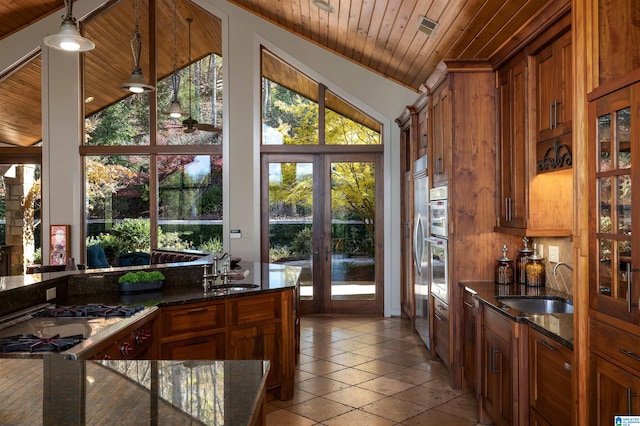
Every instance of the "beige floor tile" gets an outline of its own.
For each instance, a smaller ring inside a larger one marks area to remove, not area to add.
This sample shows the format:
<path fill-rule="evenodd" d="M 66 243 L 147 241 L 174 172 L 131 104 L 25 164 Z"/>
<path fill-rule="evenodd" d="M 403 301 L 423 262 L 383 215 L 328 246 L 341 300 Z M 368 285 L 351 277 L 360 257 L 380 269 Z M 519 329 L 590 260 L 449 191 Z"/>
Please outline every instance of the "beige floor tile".
<path fill-rule="evenodd" d="M 360 342 L 365 343 L 368 345 L 375 345 L 383 342 L 389 340 L 389 338 L 384 336 L 382 336 L 375 334 L 370 333 L 366 334 L 363 334 L 352 338 L 352 340 Z"/>
<path fill-rule="evenodd" d="M 295 373 L 294 378 L 294 383 L 295 383 L 307 380 L 313 378 L 317 377 L 317 375 L 304 371 L 303 371 L 298 368 Z"/>
<path fill-rule="evenodd" d="M 427 409 L 423 406 L 391 397 L 389 397 L 362 407 L 363 411 L 398 422 L 402 422 L 405 420 L 420 414 Z"/>
<path fill-rule="evenodd" d="M 421 386 L 440 391 L 450 392 L 457 396 L 461 396 L 469 391 L 465 389 L 452 389 L 450 385 L 450 378 L 447 374 L 447 376 L 442 376 L 435 379 L 427 382 L 422 385 Z"/>
<path fill-rule="evenodd" d="M 404 341 L 397 338 L 393 338 L 382 342 L 377 345 L 382 347 L 404 352 L 414 349 L 420 345 L 417 343 Z"/>
<path fill-rule="evenodd" d="M 431 389 L 420 386 L 408 389 L 405 391 L 395 394 L 394 397 L 400 399 L 420 405 L 421 405 L 429 409 L 440 406 L 457 398 L 458 398 L 453 392 L 449 392 Z"/>
<path fill-rule="evenodd" d="M 337 355 L 346 351 L 344 350 L 327 345 L 320 345 L 318 346 L 314 346 L 307 348 L 302 349 L 302 346 L 300 351 L 301 355 L 306 355 L 318 359 L 322 359 Z"/>
<path fill-rule="evenodd" d="M 346 368 L 346 369 L 331 373 L 324 376 L 324 377 L 342 382 L 351 385 L 355 385 L 374 379 L 378 377 L 378 375 L 368 372 L 360 370 L 353 368 Z"/>
<path fill-rule="evenodd" d="M 359 408 L 363 406 L 385 398 L 385 396 L 379 393 L 356 387 L 349 387 L 336 392 L 331 393 L 324 396 L 326 398 L 354 408 Z"/>
<path fill-rule="evenodd" d="M 268 402 L 273 406 L 279 408 L 285 408 L 317 397 L 317 395 L 298 389 L 297 388 L 294 392 L 293 398 L 289 400 L 283 401 L 275 399 Z"/>
<path fill-rule="evenodd" d="M 339 390 L 349 386 L 347 384 L 334 380 L 329 379 L 324 377 L 316 377 L 303 382 L 300 382 L 295 385 L 295 391 L 300 390 L 311 393 L 318 396 L 322 396 Z"/>
<path fill-rule="evenodd" d="M 333 331 L 330 335 L 334 338 L 343 339 L 351 339 L 358 336 L 365 334 L 365 332 L 360 331 L 352 329 L 346 328 L 347 329 L 342 329 Z"/>
<path fill-rule="evenodd" d="M 413 366 L 430 360 L 423 355 L 413 354 L 404 352 L 400 352 L 380 359 L 383 361 L 387 361 L 407 367 Z"/>
<path fill-rule="evenodd" d="M 437 410 L 460 417 L 466 418 L 472 420 L 476 420 L 477 416 L 477 403 L 475 398 L 476 397 L 469 393 L 452 399 L 445 403 L 436 407 Z"/>
<path fill-rule="evenodd" d="M 401 424 L 408 426 L 441 426 L 445 425 L 450 426 L 472 426 L 477 425 L 475 421 L 455 416 L 433 409 L 422 413 L 414 417 L 404 420 Z"/>
<path fill-rule="evenodd" d="M 369 413 L 359 410 L 354 410 L 334 418 L 324 421 L 324 424 L 328 426 L 391 426 L 395 424 L 395 422 Z"/>
<path fill-rule="evenodd" d="M 359 384 L 358 387 L 376 392 L 384 395 L 389 396 L 402 392 L 410 388 L 414 387 L 414 385 L 409 383 L 404 382 L 386 377 L 379 377 L 370 381 Z"/>
<path fill-rule="evenodd" d="M 365 343 L 360 342 L 353 340 L 342 340 L 328 344 L 333 348 L 345 351 L 352 351 L 363 348 L 369 346 Z"/>
<path fill-rule="evenodd" d="M 373 360 L 372 358 L 365 356 L 349 352 L 344 353 L 325 359 L 329 362 L 339 364 L 347 367 L 351 367 L 368 362 Z"/>
<path fill-rule="evenodd" d="M 317 423 L 313 420 L 289 411 L 283 410 L 277 410 L 277 411 L 270 413 L 266 415 L 266 422 L 267 426 L 281 426 L 285 425 L 290 426 L 312 426 Z"/>
<path fill-rule="evenodd" d="M 326 374 L 341 370 L 345 368 L 345 366 L 340 364 L 335 363 L 324 360 L 318 360 L 303 364 L 300 364 L 299 369 L 319 376 L 322 376 Z"/>
<path fill-rule="evenodd" d="M 384 375 L 392 373 L 399 370 L 403 368 L 403 366 L 384 361 L 375 360 L 369 362 L 358 365 L 356 368 L 365 371 L 380 375 Z"/>
<path fill-rule="evenodd" d="M 416 385 L 420 385 L 441 376 L 434 377 L 433 373 L 428 371 L 415 369 L 414 367 L 408 367 L 392 373 L 385 375 L 387 377 L 402 381 Z"/>
<path fill-rule="evenodd" d="M 287 409 L 290 411 L 318 422 L 324 422 L 325 420 L 333 418 L 352 410 L 354 408 L 327 399 L 319 397 L 292 406 Z"/>
<path fill-rule="evenodd" d="M 379 359 L 397 353 L 395 350 L 378 346 L 367 346 L 350 352 L 369 357 L 375 359 Z"/>

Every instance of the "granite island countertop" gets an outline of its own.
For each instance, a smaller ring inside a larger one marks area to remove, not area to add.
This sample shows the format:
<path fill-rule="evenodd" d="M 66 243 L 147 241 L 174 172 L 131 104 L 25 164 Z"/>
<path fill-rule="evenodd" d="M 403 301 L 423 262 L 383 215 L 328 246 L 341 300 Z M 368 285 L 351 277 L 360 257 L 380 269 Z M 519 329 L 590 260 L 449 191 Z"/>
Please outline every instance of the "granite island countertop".
<path fill-rule="evenodd" d="M 515 321 L 528 323 L 530 326 L 572 350 L 574 338 L 573 327 L 573 314 L 569 313 L 537 314 L 525 313 L 509 307 L 500 302 L 500 297 L 510 296 L 527 297 L 539 297 L 544 296 L 568 300 L 573 305 L 573 299 L 571 295 L 548 287 L 530 287 L 518 284 L 508 285 L 501 285 L 487 281 L 471 281 L 469 282 L 461 282 L 459 285 L 474 293 L 474 297 L 487 306 Z"/>
<path fill-rule="evenodd" d="M 72 361 L 54 355 L 38 359 L 0 359 L 1 380 L 3 384 L 0 388 L 0 420 L 2 424 L 22 425 L 47 424 L 56 425 L 113 424 L 142 425 L 156 424 L 251 425 L 264 414 L 263 408 L 265 383 L 269 367 L 269 361 Z"/>

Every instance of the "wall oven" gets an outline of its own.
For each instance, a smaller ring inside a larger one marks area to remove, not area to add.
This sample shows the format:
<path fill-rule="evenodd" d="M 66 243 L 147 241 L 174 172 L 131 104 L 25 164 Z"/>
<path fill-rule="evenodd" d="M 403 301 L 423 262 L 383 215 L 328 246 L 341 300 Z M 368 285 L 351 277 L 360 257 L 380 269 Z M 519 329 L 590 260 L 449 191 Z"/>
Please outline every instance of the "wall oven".
<path fill-rule="evenodd" d="M 448 277 L 448 202 L 448 186 L 441 186 L 430 189 L 429 216 L 430 236 L 427 240 L 428 244 L 428 257 L 430 265 L 430 282 L 431 294 L 436 297 L 441 301 L 448 304 L 448 290 L 449 286 Z"/>
<path fill-rule="evenodd" d="M 430 211 L 429 216 L 429 222 L 431 235 L 442 238 L 448 238 L 448 188 L 445 186 L 440 187 L 432 188 L 429 195 L 429 207 Z"/>

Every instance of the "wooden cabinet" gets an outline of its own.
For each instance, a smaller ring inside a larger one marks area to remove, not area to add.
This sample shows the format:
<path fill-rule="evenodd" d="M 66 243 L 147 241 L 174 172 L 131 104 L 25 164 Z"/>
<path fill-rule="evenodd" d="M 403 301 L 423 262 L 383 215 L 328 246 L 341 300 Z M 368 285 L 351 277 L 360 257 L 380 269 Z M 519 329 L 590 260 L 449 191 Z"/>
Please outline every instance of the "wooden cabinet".
<path fill-rule="evenodd" d="M 598 356 L 592 356 L 591 365 L 593 380 L 593 394 L 591 400 L 591 424 L 604 425 L 612 423 L 615 415 L 640 415 L 640 377 Z"/>
<path fill-rule="evenodd" d="M 463 295 L 463 322 L 464 326 L 463 331 L 463 371 L 463 376 L 472 390 L 477 391 L 478 377 L 477 379 L 478 369 L 477 363 L 478 359 L 477 352 L 479 349 L 476 343 L 477 323 L 478 301 L 473 298 L 473 294 L 466 290 Z"/>
<path fill-rule="evenodd" d="M 572 351 L 537 331 L 530 329 L 529 336 L 529 392 L 531 408 L 530 416 L 532 424 L 571 425 L 572 419 L 572 360 L 573 356 Z"/>
<path fill-rule="evenodd" d="M 431 144 L 431 163 L 429 173 L 435 186 L 440 182 L 445 181 L 449 178 L 449 170 L 451 166 L 452 152 L 452 116 L 451 93 L 448 76 L 443 83 L 436 89 L 431 97 L 430 108 Z"/>
<path fill-rule="evenodd" d="M 527 328 L 521 324 L 513 321 L 489 308 L 482 306 L 482 322 L 481 389 L 481 411 L 498 425 L 523 425 L 528 423 L 529 413 L 526 396 L 528 383 L 522 372 L 526 371 L 528 357 L 521 355 L 523 342 L 521 339 L 522 327 Z"/>
<path fill-rule="evenodd" d="M 438 299 L 432 296 L 432 300 L 434 309 L 434 324 L 433 328 L 434 332 L 433 340 L 435 353 L 440 357 L 445 366 L 450 367 L 450 330 L 449 309 L 448 305 Z"/>
<path fill-rule="evenodd" d="M 161 359 L 248 359 L 269 360 L 271 364 L 267 382 L 267 389 L 277 391 L 277 396 L 283 400 L 292 399 L 297 349 L 297 338 L 299 331 L 297 320 L 296 293 L 294 288 L 274 292 L 243 295 L 214 301 L 171 306 L 161 308 L 161 324 L 160 353 Z"/>
<path fill-rule="evenodd" d="M 216 359 L 224 359 L 225 353 L 225 306 L 224 302 L 204 302 L 163 308 L 161 312 L 161 335 L 160 352 L 162 359 L 183 359 L 187 360 Z"/>
<path fill-rule="evenodd" d="M 540 142 L 572 132 L 572 73 L 571 32 L 565 27 L 565 31 L 535 55 L 536 87 L 537 100 L 536 105 L 536 140 Z"/>
<path fill-rule="evenodd" d="M 592 205 L 589 209 L 590 235 L 590 295 L 591 307 L 610 316 L 640 326 L 640 311 L 637 304 L 640 294 L 640 254 L 638 250 L 640 223 L 632 220 L 632 209 L 640 205 L 640 193 L 635 186 L 640 184 L 640 151 L 634 148 L 640 147 L 640 82 L 605 96 L 591 103 L 589 111 L 590 131 L 589 186 Z"/>
<path fill-rule="evenodd" d="M 499 127 L 498 162 L 498 193 L 499 207 L 498 226 L 505 228 L 516 228 L 525 229 L 527 225 L 527 213 L 528 209 L 527 190 L 528 171 L 526 165 L 527 158 L 526 126 L 526 84 L 527 76 L 526 57 L 524 51 L 518 54 L 498 70 L 498 99 Z"/>

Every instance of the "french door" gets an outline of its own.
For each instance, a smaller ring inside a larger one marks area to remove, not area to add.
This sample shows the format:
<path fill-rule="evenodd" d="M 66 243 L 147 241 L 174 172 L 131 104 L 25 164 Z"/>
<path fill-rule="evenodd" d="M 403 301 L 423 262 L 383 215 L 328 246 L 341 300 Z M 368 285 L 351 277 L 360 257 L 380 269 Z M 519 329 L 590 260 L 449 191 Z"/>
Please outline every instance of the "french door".
<path fill-rule="evenodd" d="M 374 153 L 356 154 L 263 154 L 262 167 L 262 262 L 293 264 L 301 267 L 300 308 L 302 313 L 358 313 L 383 314 L 383 260 L 382 197 L 382 155 Z"/>

